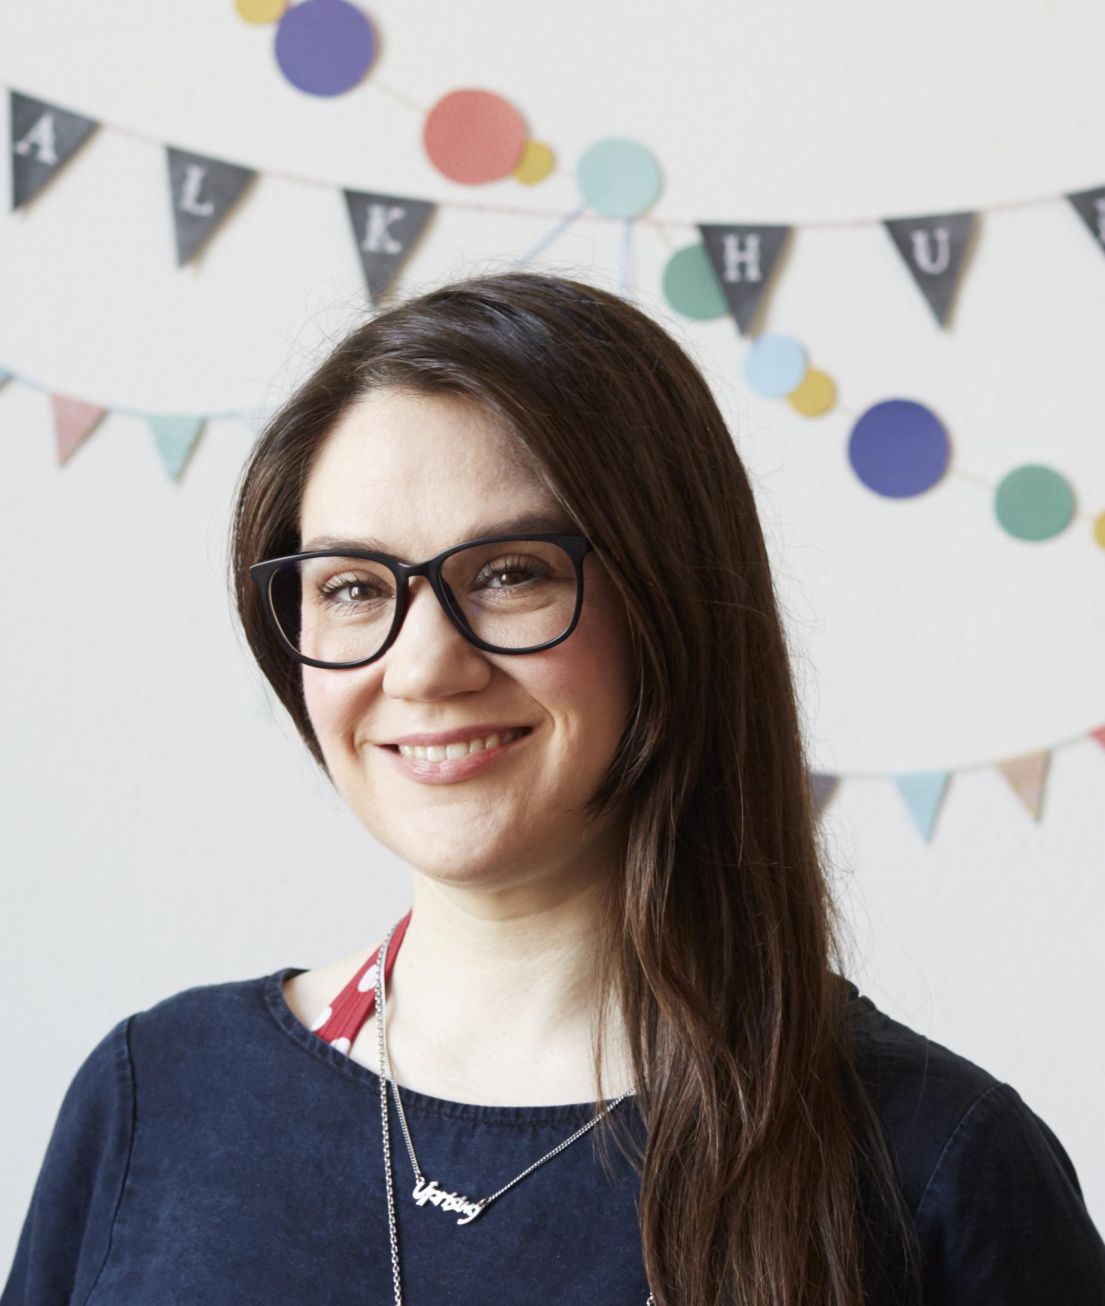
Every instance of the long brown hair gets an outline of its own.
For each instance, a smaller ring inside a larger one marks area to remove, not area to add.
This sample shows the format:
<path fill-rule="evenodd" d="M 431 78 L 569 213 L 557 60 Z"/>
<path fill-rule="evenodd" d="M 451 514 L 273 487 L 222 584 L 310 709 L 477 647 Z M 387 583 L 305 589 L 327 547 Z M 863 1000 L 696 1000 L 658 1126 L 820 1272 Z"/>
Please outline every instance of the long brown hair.
<path fill-rule="evenodd" d="M 230 570 L 240 618 L 253 654 L 323 772 L 327 767 L 304 706 L 300 668 L 275 643 L 247 568 L 254 561 L 297 551 L 300 499 L 315 453 L 348 406 L 377 387 L 464 395 L 502 421 L 562 507 L 590 539 L 625 603 L 635 663 L 635 700 L 614 757 L 588 808 L 594 817 L 625 814 L 624 872 L 609 885 L 598 951 L 602 1008 L 617 1004 L 628 1035 L 646 1145 L 634 1156 L 641 1178 L 639 1212 L 645 1269 L 658 1306 L 860 1306 L 882 1265 L 901 1265 L 919 1302 L 916 1241 L 878 1116 L 856 1069 L 844 971 L 844 930 L 828 887 L 786 642 L 752 489 L 731 435 L 702 375 L 680 345 L 648 315 L 603 289 L 563 277 L 517 272 L 463 279 L 377 313 L 348 333 L 265 425 L 241 473 L 232 531 Z M 595 1049 L 596 1102 L 604 1100 L 600 1070 L 604 1013 Z"/>

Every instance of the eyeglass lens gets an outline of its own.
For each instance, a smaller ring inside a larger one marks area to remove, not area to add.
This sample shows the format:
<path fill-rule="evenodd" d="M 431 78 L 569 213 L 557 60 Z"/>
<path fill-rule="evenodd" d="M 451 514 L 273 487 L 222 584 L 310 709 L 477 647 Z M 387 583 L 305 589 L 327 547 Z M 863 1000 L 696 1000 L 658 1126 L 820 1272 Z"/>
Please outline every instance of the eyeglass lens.
<path fill-rule="evenodd" d="M 443 563 L 441 575 L 467 628 L 481 640 L 505 651 L 540 646 L 561 636 L 570 626 L 576 603 L 576 573 L 572 557 L 557 543 L 531 540 L 509 540 L 466 547 L 450 555 Z M 374 655 L 383 645 L 394 625 L 397 576 L 382 562 L 339 555 L 327 555 L 286 564 L 272 575 L 272 610 L 284 635 L 302 655 L 336 666 L 360 662 Z"/>

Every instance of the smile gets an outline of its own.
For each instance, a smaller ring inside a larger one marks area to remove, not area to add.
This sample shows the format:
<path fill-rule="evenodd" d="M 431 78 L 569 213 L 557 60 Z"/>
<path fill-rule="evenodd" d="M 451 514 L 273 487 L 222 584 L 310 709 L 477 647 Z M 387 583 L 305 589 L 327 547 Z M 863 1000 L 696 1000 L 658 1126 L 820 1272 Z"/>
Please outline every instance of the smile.
<path fill-rule="evenodd" d="M 426 746 L 401 744 L 396 746 L 403 757 L 415 757 L 431 761 L 451 760 L 511 742 L 522 735 L 528 727 L 518 727 L 501 733 L 496 733 L 483 737 L 476 737 L 466 741 L 458 741 L 443 745 L 430 745 Z"/>
<path fill-rule="evenodd" d="M 513 755 L 534 732 L 532 727 L 519 727 L 501 733 L 443 745 L 422 746 L 400 745 L 376 746 L 392 757 L 396 766 L 410 778 L 423 783 L 450 783 L 466 779 Z"/>

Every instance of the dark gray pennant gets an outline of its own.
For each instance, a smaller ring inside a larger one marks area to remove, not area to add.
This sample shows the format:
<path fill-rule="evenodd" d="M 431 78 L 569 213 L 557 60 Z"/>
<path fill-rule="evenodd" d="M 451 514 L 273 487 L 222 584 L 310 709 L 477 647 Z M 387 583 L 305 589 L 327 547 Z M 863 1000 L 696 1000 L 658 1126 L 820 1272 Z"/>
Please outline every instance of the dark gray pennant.
<path fill-rule="evenodd" d="M 170 193 L 175 229 L 177 265 L 182 266 L 189 261 L 225 218 L 255 173 L 252 169 L 166 146 Z"/>
<path fill-rule="evenodd" d="M 12 209 L 18 209 L 36 194 L 57 172 L 99 125 L 97 121 L 12 90 L 10 94 L 10 119 L 12 178 Z"/>
<path fill-rule="evenodd" d="M 742 336 L 748 332 L 755 317 L 790 230 L 790 226 L 699 224 L 698 228 L 729 309 Z"/>
<path fill-rule="evenodd" d="M 1100 247 L 1105 251 L 1105 187 L 1098 187 L 1087 191 L 1068 194 L 1067 197 L 1094 237 Z"/>
<path fill-rule="evenodd" d="M 386 295 L 402 265 L 436 208 L 433 202 L 407 197 L 344 190 L 354 237 L 361 260 L 369 297 L 374 304 Z"/>
<path fill-rule="evenodd" d="M 964 258 L 974 230 L 976 214 L 969 212 L 886 220 L 884 224 L 931 308 L 939 325 L 946 325 L 964 264 Z"/>

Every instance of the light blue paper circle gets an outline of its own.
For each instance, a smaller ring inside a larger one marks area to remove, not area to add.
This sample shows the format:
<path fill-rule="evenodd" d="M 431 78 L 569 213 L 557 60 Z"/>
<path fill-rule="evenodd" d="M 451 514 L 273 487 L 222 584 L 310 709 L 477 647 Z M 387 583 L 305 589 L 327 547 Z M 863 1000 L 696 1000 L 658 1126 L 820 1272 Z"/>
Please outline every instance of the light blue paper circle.
<path fill-rule="evenodd" d="M 744 363 L 744 375 L 749 386 L 757 392 L 770 397 L 782 397 L 794 390 L 802 380 L 807 370 L 807 362 L 804 348 L 800 343 L 786 336 L 768 333 L 758 337 L 746 352 Z"/>
<path fill-rule="evenodd" d="M 645 146 L 628 138 L 606 138 L 589 147 L 577 163 L 576 176 L 581 195 L 589 208 L 606 215 L 625 218 L 635 217 L 644 212 L 657 198 L 661 185 L 660 167 L 656 158 Z"/>

